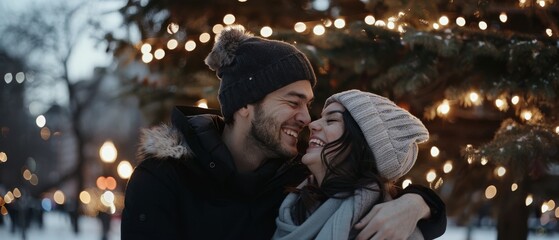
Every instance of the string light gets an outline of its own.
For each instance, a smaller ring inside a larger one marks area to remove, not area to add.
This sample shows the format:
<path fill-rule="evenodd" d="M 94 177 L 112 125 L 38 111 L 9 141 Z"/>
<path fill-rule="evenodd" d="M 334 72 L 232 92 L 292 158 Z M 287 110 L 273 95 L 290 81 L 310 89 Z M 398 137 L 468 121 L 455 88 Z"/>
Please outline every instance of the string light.
<path fill-rule="evenodd" d="M 433 169 L 429 171 L 426 176 L 426 180 L 430 183 L 434 181 L 437 176 L 435 170 L 433 170 Z"/>
<path fill-rule="evenodd" d="M 16 72 L 15 78 L 17 83 L 21 84 L 24 81 L 25 77 L 24 73 L 22 72 L 18 72 L 17 74 Z"/>
<path fill-rule="evenodd" d="M 260 34 L 262 37 L 266 37 L 266 38 L 271 36 L 273 32 L 272 28 L 268 26 L 265 26 L 260 29 Z"/>
<path fill-rule="evenodd" d="M 555 208 L 555 204 L 554 199 L 553 201 L 552 199 L 548 201 L 547 204 L 550 210 Z"/>
<path fill-rule="evenodd" d="M 221 24 L 215 24 L 212 28 L 212 32 L 215 34 L 217 34 L 221 32 L 224 28 L 225 27 Z"/>
<path fill-rule="evenodd" d="M 190 40 L 186 42 L 185 45 L 185 50 L 188 51 L 193 51 L 196 47 L 196 43 L 192 40 Z"/>
<path fill-rule="evenodd" d="M 559 218 L 559 207 L 555 209 L 555 217 L 558 218 Z"/>
<path fill-rule="evenodd" d="M 523 110 L 525 111 L 522 111 L 521 115 L 523 119 L 526 119 L 524 120 L 528 121 L 533 118 L 531 117 L 533 116 L 532 112 L 528 110 Z"/>
<path fill-rule="evenodd" d="M 179 28 L 179 25 L 175 23 L 170 23 L 167 27 L 167 31 L 169 34 L 173 34 L 178 32 Z"/>
<path fill-rule="evenodd" d="M 402 188 L 404 189 L 408 187 L 408 186 L 412 184 L 412 181 L 409 179 L 407 179 L 403 181 L 402 184 Z"/>
<path fill-rule="evenodd" d="M 487 187 L 485 191 L 485 196 L 487 199 L 491 199 L 495 197 L 497 193 L 497 188 L 493 185 L 491 185 Z"/>
<path fill-rule="evenodd" d="M 432 25 L 434 29 L 438 30 L 439 28 L 439 24 L 435 23 L 432 24 L 434 25 Z"/>
<path fill-rule="evenodd" d="M 533 198 L 531 194 L 530 194 L 526 197 L 525 201 L 525 205 L 528 206 L 532 204 L 533 200 Z"/>
<path fill-rule="evenodd" d="M 504 23 L 507 22 L 508 18 L 507 14 L 503 12 L 502 12 L 499 17 L 500 21 Z"/>
<path fill-rule="evenodd" d="M 99 154 L 102 161 L 106 163 L 111 163 L 115 161 L 117 157 L 118 153 L 116 148 L 112 141 L 105 141 L 101 147 L 100 146 Z"/>
<path fill-rule="evenodd" d="M 466 22 L 466 20 L 462 17 L 458 17 L 456 20 L 456 24 L 461 27 L 464 26 L 465 26 Z"/>
<path fill-rule="evenodd" d="M 43 115 L 39 115 L 36 119 L 36 125 L 40 128 L 44 127 L 46 124 L 46 119 Z"/>
<path fill-rule="evenodd" d="M 548 28 L 547 28 L 545 32 L 546 32 L 546 34 L 550 37 L 552 37 L 553 33 L 552 29 Z"/>
<path fill-rule="evenodd" d="M 467 96 L 469 96 L 469 100 L 475 105 L 479 105 L 481 103 L 479 94 L 476 92 L 469 92 L 471 93 Z"/>
<path fill-rule="evenodd" d="M 246 0 L 238 0 L 239 2 L 243 2 L 243 3 L 248 1 Z"/>
<path fill-rule="evenodd" d="M 208 42 L 211 38 L 210 34 L 208 33 L 203 33 L 199 36 L 199 40 L 201 43 L 205 43 Z"/>
<path fill-rule="evenodd" d="M 318 36 L 320 36 L 324 34 L 325 32 L 325 27 L 323 25 L 319 24 L 317 25 L 313 28 L 313 33 Z"/>
<path fill-rule="evenodd" d="M 538 0 L 538 5 L 542 7 L 545 7 L 546 6 L 546 2 L 544 0 L 540 0 L 539 2 Z"/>
<path fill-rule="evenodd" d="M 452 171 L 453 168 L 452 161 L 448 160 L 444 165 L 443 167 L 443 171 L 444 173 L 448 173 Z"/>
<path fill-rule="evenodd" d="M 329 19 L 325 19 L 327 20 L 323 20 L 325 21 L 323 22 L 325 27 L 331 27 L 332 23 L 333 22 Z"/>
<path fill-rule="evenodd" d="M 558 135 L 559 133 L 559 127 L 558 125 L 555 129 L 555 131 Z"/>
<path fill-rule="evenodd" d="M 175 39 L 170 39 L 167 43 L 167 47 L 170 51 L 171 50 L 175 49 L 178 45 L 178 41 Z"/>
<path fill-rule="evenodd" d="M 57 190 L 57 192 L 56 190 L 53 196 L 55 202 L 60 205 L 64 204 L 65 200 L 65 198 L 64 194 L 61 190 Z"/>
<path fill-rule="evenodd" d="M 21 193 L 19 189 L 16 187 L 15 189 L 14 187 L 13 194 L 15 198 L 19 198 L 21 197 Z"/>
<path fill-rule="evenodd" d="M 7 162 L 8 158 L 7 154 L 4 152 L 0 152 L 0 162 Z"/>
<path fill-rule="evenodd" d="M 196 102 L 196 106 L 200 108 L 204 108 L 206 109 L 208 108 L 207 101 L 206 99 L 200 99 L 200 100 Z"/>
<path fill-rule="evenodd" d="M 481 165 L 485 165 L 489 162 L 488 161 L 486 157 L 482 157 L 480 161 Z"/>
<path fill-rule="evenodd" d="M 432 157 L 437 157 L 440 153 L 440 149 L 439 151 L 438 147 L 434 146 L 432 146 L 430 150 L 430 153 Z"/>
<path fill-rule="evenodd" d="M 450 109 L 449 101 L 447 100 L 443 100 L 443 101 L 437 108 L 437 113 L 440 115 L 447 115 L 449 113 Z"/>
<path fill-rule="evenodd" d="M 545 213 L 546 212 L 549 210 L 549 207 L 546 202 L 543 202 L 541 208 L 541 213 Z"/>
<path fill-rule="evenodd" d="M 395 23 L 393 22 L 388 22 L 387 24 L 387 28 L 392 29 L 396 28 L 395 27 Z"/>
<path fill-rule="evenodd" d="M 495 105 L 499 110 L 504 111 L 508 109 L 508 104 L 506 100 L 502 98 L 500 98 L 495 100 Z"/>
<path fill-rule="evenodd" d="M 124 160 L 120 162 L 117 167 L 117 172 L 120 178 L 121 177 L 123 179 L 129 179 L 132 174 L 133 170 L 133 168 L 129 161 Z"/>
<path fill-rule="evenodd" d="M 478 27 L 482 30 L 486 30 L 488 26 L 486 22 L 482 21 L 481 20 L 478 24 Z"/>
<path fill-rule="evenodd" d="M 150 53 L 146 53 L 142 55 L 142 60 L 144 63 L 148 63 L 152 61 L 153 59 L 153 55 Z"/>
<path fill-rule="evenodd" d="M 164 58 L 165 54 L 165 51 L 162 49 L 157 49 L 156 51 L 155 49 L 154 56 L 155 58 L 159 60 L 163 58 Z"/>
<path fill-rule="evenodd" d="M 514 105 L 518 104 L 520 99 L 519 96 L 516 95 L 511 98 L 511 103 Z"/>
<path fill-rule="evenodd" d="M 11 82 L 13 78 L 12 74 L 11 73 L 7 73 L 4 75 L 4 79 L 7 84 L 11 83 Z"/>
<path fill-rule="evenodd" d="M 374 25 L 378 27 L 385 27 L 386 25 L 386 24 L 383 20 L 379 20 L 375 22 Z"/>
<path fill-rule="evenodd" d="M 89 204 L 91 200 L 91 195 L 86 191 L 81 191 L 79 195 L 79 198 L 81 202 L 85 204 Z"/>
<path fill-rule="evenodd" d="M 371 25 L 375 24 L 376 20 L 372 15 L 367 15 L 364 19 L 365 23 L 369 25 Z"/>
<path fill-rule="evenodd" d="M 513 192 L 517 190 L 518 188 L 518 184 L 514 183 L 511 185 L 511 191 L 513 191 Z"/>
<path fill-rule="evenodd" d="M 305 23 L 299 22 L 297 22 L 294 26 L 294 30 L 299 33 L 301 33 L 305 31 L 306 31 L 307 27 Z"/>
<path fill-rule="evenodd" d="M 234 23 L 236 19 L 234 15 L 232 14 L 226 14 L 223 19 L 224 24 L 229 25 Z"/>
<path fill-rule="evenodd" d="M 444 26 L 446 26 L 449 22 L 449 18 L 446 16 L 441 16 L 439 19 L 439 23 Z"/>
<path fill-rule="evenodd" d="M 506 169 L 504 167 L 500 166 L 495 169 L 495 174 L 500 177 L 503 177 L 506 173 Z"/>
<path fill-rule="evenodd" d="M 146 54 L 151 52 L 152 46 L 148 43 L 144 43 L 141 47 L 141 52 L 142 54 Z"/>

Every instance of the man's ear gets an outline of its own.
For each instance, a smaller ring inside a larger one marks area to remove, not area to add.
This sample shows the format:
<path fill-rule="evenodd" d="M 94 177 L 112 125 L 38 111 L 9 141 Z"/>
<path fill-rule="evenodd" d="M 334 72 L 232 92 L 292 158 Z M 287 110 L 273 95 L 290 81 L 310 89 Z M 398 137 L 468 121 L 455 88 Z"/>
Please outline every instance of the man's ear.
<path fill-rule="evenodd" d="M 250 115 L 252 111 L 253 113 L 253 106 L 251 105 L 247 105 L 244 107 L 240 108 L 237 112 L 240 116 L 240 117 L 244 118 L 248 118 Z"/>

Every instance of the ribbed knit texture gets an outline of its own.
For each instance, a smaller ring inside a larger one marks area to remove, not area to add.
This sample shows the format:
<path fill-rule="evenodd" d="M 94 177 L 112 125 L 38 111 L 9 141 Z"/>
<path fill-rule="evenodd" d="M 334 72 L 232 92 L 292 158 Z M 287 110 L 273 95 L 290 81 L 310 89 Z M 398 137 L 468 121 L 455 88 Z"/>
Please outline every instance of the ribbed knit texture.
<path fill-rule="evenodd" d="M 417 158 L 418 148 L 417 144 L 427 141 L 429 137 L 429 132 L 420 120 L 407 111 L 398 106 L 387 98 L 374 94 L 357 90 L 350 90 L 335 94 L 326 100 L 325 106 L 333 102 L 339 102 L 347 109 L 358 124 L 362 131 L 375 157 L 379 174 L 383 177 L 389 180 L 395 180 L 406 174 L 414 164 Z"/>

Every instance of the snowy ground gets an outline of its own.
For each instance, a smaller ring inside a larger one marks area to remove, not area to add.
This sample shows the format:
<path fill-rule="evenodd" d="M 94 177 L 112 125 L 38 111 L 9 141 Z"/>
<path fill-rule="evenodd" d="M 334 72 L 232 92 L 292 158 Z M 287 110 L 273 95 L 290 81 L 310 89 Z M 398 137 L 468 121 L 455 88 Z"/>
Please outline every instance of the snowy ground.
<path fill-rule="evenodd" d="M 40 229 L 36 226 L 32 226 L 27 232 L 27 240 L 68 240 L 72 239 L 81 240 L 101 240 L 101 225 L 99 220 L 95 218 L 85 217 L 80 218 L 79 222 L 81 229 L 80 234 L 76 235 L 72 232 L 70 222 L 68 216 L 55 212 L 51 212 L 44 215 L 44 228 Z M 444 240 L 465 240 L 467 233 L 466 228 L 453 226 L 449 226 L 445 234 L 437 239 Z M 496 239 L 496 233 L 495 229 L 487 228 L 478 228 L 472 230 L 471 237 L 472 240 L 491 240 Z M 11 233 L 9 219 L 5 224 L 0 226 L 0 240 L 16 240 L 23 239 L 21 232 Z M 109 233 L 109 240 L 115 240 L 120 239 L 120 222 L 118 218 L 114 218 L 111 225 L 111 230 Z M 551 235 L 529 235 L 528 240 L 555 240 L 559 239 L 559 234 Z"/>

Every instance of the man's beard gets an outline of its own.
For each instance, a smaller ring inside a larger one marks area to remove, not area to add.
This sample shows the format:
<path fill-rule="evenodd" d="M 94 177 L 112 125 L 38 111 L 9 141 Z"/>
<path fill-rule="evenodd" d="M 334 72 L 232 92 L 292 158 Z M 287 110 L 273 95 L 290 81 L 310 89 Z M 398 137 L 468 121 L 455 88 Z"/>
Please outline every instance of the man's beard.
<path fill-rule="evenodd" d="M 269 158 L 277 158 L 288 159 L 293 158 L 296 154 L 283 147 L 282 146 L 280 134 L 281 128 L 280 124 L 271 116 L 267 116 L 263 109 L 257 104 L 255 107 L 255 117 L 252 124 L 249 134 L 249 142 L 252 142 L 267 154 Z"/>

